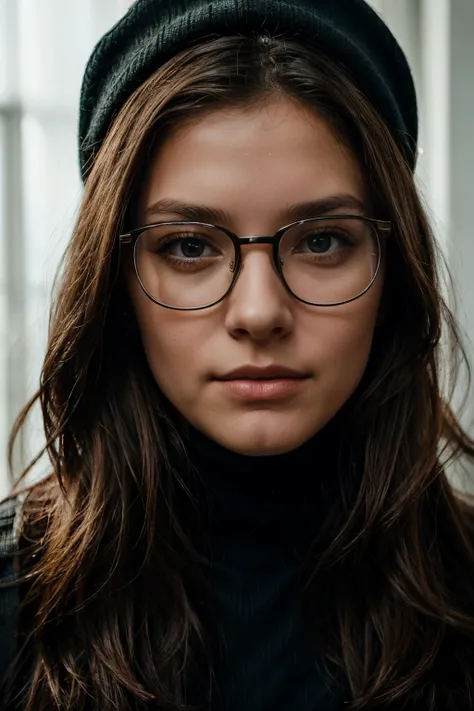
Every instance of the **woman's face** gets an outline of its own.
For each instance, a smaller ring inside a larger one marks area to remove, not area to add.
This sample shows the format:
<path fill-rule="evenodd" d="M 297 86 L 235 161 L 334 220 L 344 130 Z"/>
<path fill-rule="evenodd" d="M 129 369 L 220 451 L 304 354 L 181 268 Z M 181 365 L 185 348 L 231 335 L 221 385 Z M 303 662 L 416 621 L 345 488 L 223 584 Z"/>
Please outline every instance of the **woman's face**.
<path fill-rule="evenodd" d="M 355 390 L 366 368 L 381 296 L 382 276 L 361 298 L 341 306 L 315 307 L 299 302 L 286 291 L 273 265 L 271 244 L 243 245 L 243 268 L 231 293 L 217 305 L 200 311 L 180 311 L 163 308 L 147 298 L 130 268 L 126 274 L 149 366 L 162 392 L 194 427 L 228 449 L 247 455 L 277 454 L 292 450 L 316 434 L 340 409 Z M 368 204 L 360 168 L 323 119 L 301 105 L 278 97 L 260 108 L 220 110 L 173 134 L 154 157 L 137 206 L 137 226 L 160 221 L 187 219 L 179 212 L 154 212 L 149 207 L 161 200 L 219 209 L 228 215 L 220 224 L 240 236 L 272 235 L 281 227 L 297 219 L 289 211 L 296 204 L 344 195 Z M 305 377 L 282 385 L 259 384 L 243 376 L 232 383 L 221 380 L 236 368 L 271 366 L 290 368 Z M 334 210 L 335 214 L 362 214 L 361 209 L 350 205 Z"/>

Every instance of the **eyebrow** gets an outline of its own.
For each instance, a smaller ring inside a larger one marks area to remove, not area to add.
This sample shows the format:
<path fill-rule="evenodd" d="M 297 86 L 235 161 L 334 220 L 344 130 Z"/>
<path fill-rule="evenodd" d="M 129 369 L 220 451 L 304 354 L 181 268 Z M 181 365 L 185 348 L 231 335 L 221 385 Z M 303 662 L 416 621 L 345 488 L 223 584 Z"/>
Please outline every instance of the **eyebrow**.
<path fill-rule="evenodd" d="M 318 200 L 298 203 L 283 209 L 280 214 L 291 222 L 332 213 L 341 210 L 354 210 L 364 216 L 367 212 L 367 207 L 365 203 L 355 196 L 350 194 L 338 194 Z M 145 209 L 146 220 L 170 213 L 180 215 L 184 220 L 195 221 L 220 225 L 228 224 L 232 221 L 230 213 L 220 208 L 202 205 L 195 205 L 164 198 L 153 203 Z"/>

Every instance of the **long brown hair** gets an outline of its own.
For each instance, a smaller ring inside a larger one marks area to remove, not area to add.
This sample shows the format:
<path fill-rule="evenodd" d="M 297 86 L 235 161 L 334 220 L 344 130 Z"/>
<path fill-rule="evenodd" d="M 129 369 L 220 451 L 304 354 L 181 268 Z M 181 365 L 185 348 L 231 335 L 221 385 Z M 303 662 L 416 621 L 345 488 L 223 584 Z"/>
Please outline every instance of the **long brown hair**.
<path fill-rule="evenodd" d="M 353 709 L 395 707 L 407 701 L 408 708 L 453 709 L 474 697 L 474 605 L 472 524 L 471 509 L 456 496 L 447 476 L 447 461 L 474 454 L 474 446 L 451 409 L 444 374 L 450 372 L 454 382 L 464 356 L 455 321 L 443 299 L 439 273 L 440 257 L 410 169 L 388 128 L 342 68 L 305 42 L 279 36 L 269 38 L 236 36 L 211 39 L 186 49 L 163 65 L 135 91 L 114 121 L 89 171 L 79 217 L 67 251 L 51 317 L 48 345 L 38 393 L 19 415 L 12 433 L 10 453 L 35 401 L 41 403 L 52 474 L 31 489 L 24 505 L 23 541 L 28 541 L 28 588 L 21 613 L 29 624 L 17 662 L 18 670 L 28 657 L 32 673 L 25 691 L 25 711 L 59 708 L 71 711 L 153 708 L 184 709 L 186 681 L 195 658 L 205 654 L 205 631 L 187 593 L 201 566 L 175 505 L 177 492 L 186 490 L 189 468 L 175 413 L 158 390 L 145 360 L 121 274 L 117 235 L 126 228 L 151 152 L 175 128 L 223 106 L 246 107 L 263 101 L 275 92 L 310 106 L 324 117 L 360 160 L 374 206 L 374 217 L 392 221 L 394 231 L 387 244 L 383 322 L 377 327 L 369 364 L 355 396 L 348 405 L 347 426 L 341 436 L 342 463 L 360 468 L 356 489 L 348 487 L 346 472 L 339 471 L 340 485 L 312 554 L 306 583 L 307 614 L 320 618 L 314 625 L 320 651 L 342 671 Z M 310 605 L 316 589 L 328 591 L 318 611 Z"/>

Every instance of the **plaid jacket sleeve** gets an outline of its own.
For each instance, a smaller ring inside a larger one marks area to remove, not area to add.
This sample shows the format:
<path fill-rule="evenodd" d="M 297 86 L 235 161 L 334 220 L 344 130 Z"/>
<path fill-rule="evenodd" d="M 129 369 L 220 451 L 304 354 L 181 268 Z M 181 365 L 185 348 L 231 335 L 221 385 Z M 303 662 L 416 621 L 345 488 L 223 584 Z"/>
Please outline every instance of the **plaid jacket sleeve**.
<path fill-rule="evenodd" d="M 0 700 L 2 683 L 6 676 L 10 664 L 16 652 L 17 638 L 17 613 L 19 605 L 19 592 L 18 585 L 12 584 L 15 580 L 15 553 L 18 549 L 18 542 L 19 520 L 21 509 L 22 497 L 19 495 L 11 497 L 0 503 Z"/>

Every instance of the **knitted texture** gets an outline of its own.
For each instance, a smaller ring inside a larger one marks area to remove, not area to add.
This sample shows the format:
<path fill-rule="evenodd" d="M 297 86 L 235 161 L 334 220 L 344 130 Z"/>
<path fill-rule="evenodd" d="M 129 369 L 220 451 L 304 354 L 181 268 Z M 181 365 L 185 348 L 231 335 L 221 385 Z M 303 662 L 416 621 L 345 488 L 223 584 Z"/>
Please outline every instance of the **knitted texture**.
<path fill-rule="evenodd" d="M 85 70 L 81 92 L 79 126 L 79 154 L 81 173 L 84 181 L 111 123 L 131 93 L 160 66 L 190 44 L 210 35 L 248 34 L 257 31 L 273 31 L 303 38 L 313 43 L 346 67 L 354 82 L 372 103 L 389 127 L 411 166 L 415 167 L 418 132 L 417 102 L 414 83 L 406 57 L 391 32 L 374 10 L 363 0 L 137 0 L 122 19 L 103 36 L 95 47 Z"/>

